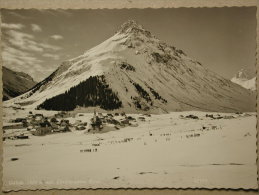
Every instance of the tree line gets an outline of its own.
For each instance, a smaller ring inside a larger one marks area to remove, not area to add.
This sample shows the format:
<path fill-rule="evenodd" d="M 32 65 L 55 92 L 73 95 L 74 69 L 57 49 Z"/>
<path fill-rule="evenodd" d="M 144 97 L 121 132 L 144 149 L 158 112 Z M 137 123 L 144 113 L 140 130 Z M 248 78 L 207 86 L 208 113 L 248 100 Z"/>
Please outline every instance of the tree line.
<path fill-rule="evenodd" d="M 79 83 L 78 85 L 71 88 L 64 93 L 51 98 L 46 100 L 38 106 L 38 109 L 54 110 L 63 111 L 69 111 L 74 110 L 77 106 L 86 107 L 91 107 L 100 106 L 100 108 L 107 110 L 113 110 L 122 107 L 122 103 L 119 99 L 117 93 L 114 93 L 106 82 L 104 76 L 90 76 L 87 80 Z"/>

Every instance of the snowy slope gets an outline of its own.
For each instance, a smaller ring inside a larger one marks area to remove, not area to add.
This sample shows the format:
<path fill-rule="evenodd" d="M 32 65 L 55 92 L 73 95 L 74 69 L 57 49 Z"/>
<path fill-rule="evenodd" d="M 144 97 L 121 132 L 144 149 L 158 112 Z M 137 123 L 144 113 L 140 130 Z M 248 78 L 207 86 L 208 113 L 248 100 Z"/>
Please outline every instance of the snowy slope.
<path fill-rule="evenodd" d="M 235 77 L 231 79 L 232 82 L 237 84 L 247 89 L 254 91 L 256 90 L 256 77 L 253 78 L 248 80 L 244 79 L 239 79 Z"/>
<path fill-rule="evenodd" d="M 248 77 L 244 70 L 243 69 L 239 71 L 236 75 L 236 76 L 231 79 L 232 82 L 237 84 L 243 87 L 252 91 L 255 91 L 256 89 L 256 77 L 254 77 L 250 79 Z"/>
<path fill-rule="evenodd" d="M 73 98 L 71 90 L 72 87 L 76 88 L 80 82 L 87 82 L 90 76 L 103 76 L 104 80 L 102 85 L 106 86 L 114 92 L 122 103 L 121 110 L 132 112 L 140 112 L 144 111 L 155 112 L 160 111 L 164 112 L 173 111 L 192 110 L 215 111 L 229 112 L 240 111 L 254 111 L 255 107 L 255 94 L 210 71 L 204 67 L 197 61 L 190 58 L 182 51 L 159 40 L 148 31 L 133 21 L 129 21 L 122 25 L 116 34 L 99 45 L 87 51 L 76 58 L 63 62 L 57 70 L 33 89 L 25 94 L 7 102 L 4 106 L 10 106 L 15 103 L 26 107 L 35 108 L 45 103 L 43 108 L 49 108 L 49 99 L 52 103 L 61 96 Z M 95 89 L 92 99 L 98 99 L 99 89 Z M 73 103 L 80 95 L 76 90 L 77 96 L 74 96 Z M 98 102 L 90 102 L 94 105 L 98 107 Z"/>

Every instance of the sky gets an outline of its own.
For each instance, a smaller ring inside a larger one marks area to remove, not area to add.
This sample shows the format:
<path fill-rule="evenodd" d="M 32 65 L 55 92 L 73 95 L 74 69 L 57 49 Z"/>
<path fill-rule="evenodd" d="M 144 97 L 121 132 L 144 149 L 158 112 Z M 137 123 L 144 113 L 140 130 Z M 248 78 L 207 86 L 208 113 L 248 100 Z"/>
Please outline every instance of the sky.
<path fill-rule="evenodd" d="M 82 54 L 87 50 L 99 44 L 115 34 L 122 24 L 130 19 L 136 20 L 140 24 L 161 40 L 184 51 L 189 56 L 201 62 L 204 66 L 226 78 L 230 79 L 241 69 L 246 68 L 251 76 L 255 76 L 256 50 L 256 7 L 233 7 L 231 8 L 179 8 L 157 9 L 120 9 L 110 10 L 106 9 L 90 10 L 38 10 L 34 9 L 22 10 L 13 10 L 1 9 L 2 55 L 3 61 L 3 65 L 16 71 L 20 71 L 30 74 L 36 81 L 40 81 L 48 76 L 64 61 L 78 56 Z"/>

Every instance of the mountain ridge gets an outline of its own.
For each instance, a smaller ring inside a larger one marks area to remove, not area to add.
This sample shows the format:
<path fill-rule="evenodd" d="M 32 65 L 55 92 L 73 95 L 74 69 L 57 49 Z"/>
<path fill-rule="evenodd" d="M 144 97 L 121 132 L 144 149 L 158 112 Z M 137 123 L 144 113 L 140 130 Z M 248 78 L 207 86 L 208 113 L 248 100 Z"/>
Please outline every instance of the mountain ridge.
<path fill-rule="evenodd" d="M 35 85 L 36 83 L 31 76 L 23 72 L 17 72 L 8 68 L 4 66 L 2 66 L 3 82 L 3 99 L 4 101 L 20 95 L 27 91 Z"/>
<path fill-rule="evenodd" d="M 115 94 L 121 103 L 121 107 L 115 108 L 130 112 L 142 111 L 155 112 L 161 110 L 164 112 L 190 110 L 219 111 L 225 112 L 248 111 L 255 111 L 255 95 L 249 91 L 214 73 L 205 68 L 201 63 L 188 57 L 183 51 L 167 44 L 161 41 L 134 21 L 130 20 L 122 25 L 120 29 L 110 38 L 79 56 L 70 60 L 63 62 L 53 73 L 34 88 L 25 94 L 9 102 L 10 104 L 14 103 L 34 108 L 43 109 L 56 109 L 50 105 L 55 105 L 60 96 L 64 97 L 65 99 L 70 97 L 74 105 L 73 109 L 79 106 L 91 107 L 92 106 L 98 107 L 99 98 L 100 94 L 107 94 L 105 90 L 111 90 Z M 101 88 L 99 90 L 95 85 L 88 88 L 91 93 L 91 102 L 88 101 L 89 105 L 84 105 L 84 102 L 77 102 L 81 92 L 76 89 L 83 82 L 87 83 L 90 77 L 100 77 L 104 78 L 100 84 Z M 102 98 L 112 101 L 109 96 L 103 96 Z M 64 100 L 63 110 L 67 103 Z M 71 88 L 75 88 L 72 93 Z"/>

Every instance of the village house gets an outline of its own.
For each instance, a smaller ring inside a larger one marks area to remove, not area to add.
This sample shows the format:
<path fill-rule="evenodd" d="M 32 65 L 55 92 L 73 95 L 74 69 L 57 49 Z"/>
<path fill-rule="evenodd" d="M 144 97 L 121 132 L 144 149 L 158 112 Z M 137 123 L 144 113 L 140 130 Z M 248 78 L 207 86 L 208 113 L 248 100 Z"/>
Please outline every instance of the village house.
<path fill-rule="evenodd" d="M 85 130 L 86 128 L 86 127 L 82 125 L 78 125 L 77 127 L 76 125 L 76 130 Z"/>
<path fill-rule="evenodd" d="M 34 120 L 33 115 L 30 115 L 26 117 L 26 121 L 29 123 L 31 123 L 32 120 Z"/>
<path fill-rule="evenodd" d="M 91 125 L 94 131 L 95 130 L 99 130 L 99 131 L 103 128 L 102 121 L 97 115 L 95 110 L 94 112 L 94 115 L 92 119 L 91 120 L 92 124 L 91 122 Z"/>
<path fill-rule="evenodd" d="M 136 121 L 136 119 L 131 116 L 127 116 L 126 118 L 131 121 Z"/>
<path fill-rule="evenodd" d="M 20 123 L 26 120 L 26 118 L 17 118 L 13 120 L 10 121 L 13 123 Z"/>
<path fill-rule="evenodd" d="M 70 125 L 69 120 L 61 120 L 60 125 L 60 127 L 58 129 L 59 132 L 65 132 L 70 131 L 70 127 L 69 129 Z"/>
<path fill-rule="evenodd" d="M 58 123 L 50 122 L 53 132 L 59 129 L 59 125 L 57 124 Z"/>
<path fill-rule="evenodd" d="M 145 121 L 145 117 L 139 117 L 138 116 L 139 120 L 144 121 Z"/>
<path fill-rule="evenodd" d="M 43 136 L 44 135 L 51 133 L 52 129 L 51 125 L 46 119 L 43 123 L 42 121 L 38 127 L 36 127 L 36 131 L 32 133 L 34 134 L 33 135 Z"/>
<path fill-rule="evenodd" d="M 37 121 L 42 121 L 44 118 L 43 114 L 35 114 L 34 116 L 34 120 Z"/>
<path fill-rule="evenodd" d="M 130 125 L 130 121 L 128 119 L 124 119 L 120 121 L 120 122 L 122 126 L 126 126 Z"/>
<path fill-rule="evenodd" d="M 60 128 L 56 131 L 61 132 L 66 132 L 70 131 L 70 128 L 67 126 L 60 126 L 62 127 L 58 127 Z"/>

